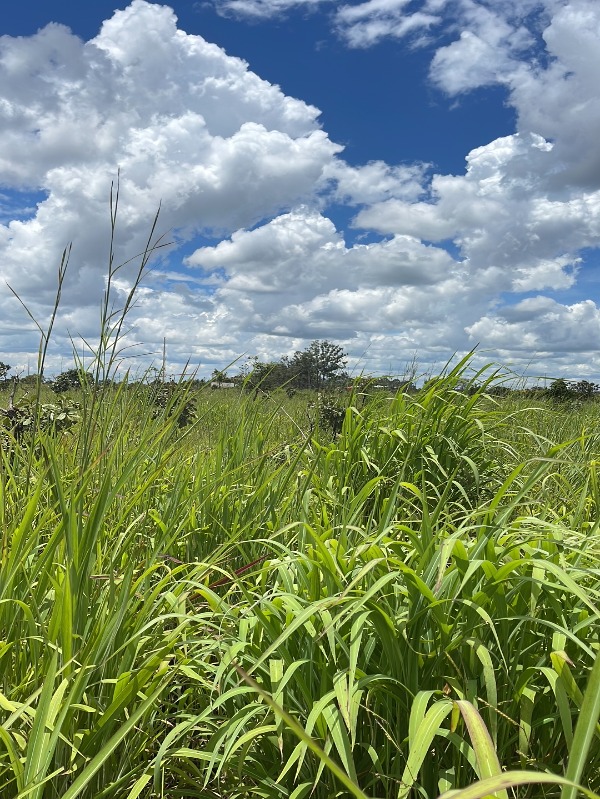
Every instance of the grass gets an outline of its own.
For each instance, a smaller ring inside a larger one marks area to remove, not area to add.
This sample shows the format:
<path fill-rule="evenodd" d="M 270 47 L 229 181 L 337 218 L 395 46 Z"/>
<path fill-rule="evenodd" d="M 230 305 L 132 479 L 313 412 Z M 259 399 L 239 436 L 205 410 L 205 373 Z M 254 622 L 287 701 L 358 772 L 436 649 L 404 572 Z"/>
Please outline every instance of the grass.
<path fill-rule="evenodd" d="M 454 390 L 465 363 L 424 394 L 364 401 L 350 398 L 342 431 L 336 438 L 308 422 L 311 412 L 302 398 L 259 400 L 217 392 L 199 394 L 196 424 L 179 431 L 175 416 L 155 415 L 140 386 L 118 386 L 95 398 L 79 394 L 82 422 L 66 433 L 39 432 L 2 453 L 0 510 L 3 530 L 0 590 L 0 790 L 2 797 L 236 797 L 433 796 L 483 780 L 503 780 L 516 769 L 525 796 L 558 796 L 559 787 L 532 781 L 562 775 L 598 793 L 600 778 L 596 699 L 583 699 L 588 681 L 598 689 L 598 548 L 597 405 L 569 413 L 547 406 L 536 409 Z"/>

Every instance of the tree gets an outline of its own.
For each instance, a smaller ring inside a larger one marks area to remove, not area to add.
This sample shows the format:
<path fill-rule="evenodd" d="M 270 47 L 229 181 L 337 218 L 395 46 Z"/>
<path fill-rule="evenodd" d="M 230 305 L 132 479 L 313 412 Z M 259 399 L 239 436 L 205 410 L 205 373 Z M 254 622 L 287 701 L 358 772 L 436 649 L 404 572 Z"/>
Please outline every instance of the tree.
<path fill-rule="evenodd" d="M 567 382 L 564 378 L 560 378 L 553 381 L 547 389 L 547 393 L 550 398 L 557 402 L 562 402 L 567 400 L 570 398 L 571 392 Z"/>
<path fill-rule="evenodd" d="M 61 393 L 73 389 L 77 389 L 81 387 L 82 381 L 82 375 L 79 369 L 75 368 L 72 368 L 56 376 L 50 384 L 51 389 L 56 393 Z"/>
<path fill-rule="evenodd" d="M 599 385 L 584 379 L 576 382 L 572 382 L 569 387 L 580 399 L 591 399 L 600 389 Z"/>
<path fill-rule="evenodd" d="M 0 362 L 0 380 L 4 381 L 7 380 L 7 375 L 9 371 L 13 368 L 9 365 L 2 362 Z"/>
<path fill-rule="evenodd" d="M 257 359 L 253 359 L 251 370 L 246 378 L 247 385 L 256 390 L 261 390 L 265 392 L 271 391 L 280 387 L 295 387 L 294 378 L 294 374 L 290 371 L 288 358 L 278 362 L 262 362 Z"/>
<path fill-rule="evenodd" d="M 214 369 L 212 373 L 211 380 L 217 383 L 223 383 L 228 381 L 228 377 L 226 372 L 216 369 Z"/>
<path fill-rule="evenodd" d="M 320 389 L 326 384 L 341 379 L 348 379 L 345 370 L 347 362 L 347 357 L 342 347 L 325 340 L 321 341 L 315 340 L 304 351 L 297 351 L 289 362 L 289 366 L 294 375 L 294 386 L 299 388 Z"/>

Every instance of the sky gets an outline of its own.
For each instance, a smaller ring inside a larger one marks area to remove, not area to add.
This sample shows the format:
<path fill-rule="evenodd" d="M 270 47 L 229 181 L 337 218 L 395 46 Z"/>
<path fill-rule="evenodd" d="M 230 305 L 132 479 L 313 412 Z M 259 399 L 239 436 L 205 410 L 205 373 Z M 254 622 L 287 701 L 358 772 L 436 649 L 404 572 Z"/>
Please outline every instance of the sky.
<path fill-rule="evenodd" d="M 0 360 L 22 374 L 35 370 L 40 334 L 22 304 L 44 329 L 53 306 L 62 251 L 72 248 L 45 368 L 50 375 L 72 366 L 74 349 L 88 364 L 97 341 L 111 240 L 110 190 L 119 180 L 119 202 L 114 235 L 114 265 L 128 262 L 115 274 L 111 297 L 117 310 L 125 300 L 159 206 L 157 232 L 166 246 L 154 255 L 127 320 L 122 367 L 139 371 L 161 364 L 164 346 L 170 376 L 195 369 L 201 377 L 229 366 L 232 375 L 253 357 L 270 362 L 324 338 L 344 347 L 353 373 L 402 375 L 415 358 L 422 373 L 438 371 L 448 359 L 476 349 L 474 365 L 495 362 L 518 375 L 600 380 L 600 3 L 596 0 L 192 0 L 73 3 L 60 0 L 21 0 L 2 9 L 0 35 Z"/>

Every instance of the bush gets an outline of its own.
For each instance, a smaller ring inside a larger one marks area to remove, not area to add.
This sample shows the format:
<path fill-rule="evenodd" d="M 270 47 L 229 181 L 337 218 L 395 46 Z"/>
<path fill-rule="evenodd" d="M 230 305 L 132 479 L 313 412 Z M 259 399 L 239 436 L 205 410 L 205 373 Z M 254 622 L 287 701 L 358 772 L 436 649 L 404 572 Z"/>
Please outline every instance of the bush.
<path fill-rule="evenodd" d="M 10 446 L 11 441 L 22 439 L 25 434 L 34 431 L 37 427 L 42 430 L 57 432 L 67 430 L 79 421 L 79 417 L 80 405 L 70 400 L 66 400 L 55 403 L 38 403 L 25 397 L 15 404 L 11 400 L 7 408 L 0 408 L 0 425 L 2 446 L 6 448 Z"/>
<path fill-rule="evenodd" d="M 154 416 L 156 418 L 164 414 L 167 418 L 175 414 L 177 415 L 177 425 L 180 429 L 193 423 L 196 417 L 196 410 L 194 400 L 188 398 L 188 392 L 183 389 L 181 385 L 173 381 L 165 382 L 158 380 L 151 383 L 152 395 L 152 402 L 155 408 Z"/>

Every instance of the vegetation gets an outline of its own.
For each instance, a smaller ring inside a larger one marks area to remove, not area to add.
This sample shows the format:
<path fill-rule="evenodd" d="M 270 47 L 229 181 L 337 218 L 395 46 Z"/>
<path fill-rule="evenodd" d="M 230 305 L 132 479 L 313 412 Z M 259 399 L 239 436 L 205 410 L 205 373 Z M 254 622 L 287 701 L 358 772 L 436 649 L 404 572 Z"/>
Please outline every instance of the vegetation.
<path fill-rule="evenodd" d="M 249 386 L 267 391 L 283 387 L 294 390 L 301 389 L 318 390 L 328 387 L 335 387 L 347 382 L 349 378 L 345 369 L 347 362 L 347 356 L 342 347 L 325 340 L 315 340 L 305 350 L 295 352 L 292 357 L 285 357 L 275 362 L 261 362 L 256 358 L 251 360 L 251 364 L 245 379 Z"/>
<path fill-rule="evenodd" d="M 350 393 L 265 391 L 252 370 L 246 383 L 253 391 L 211 391 L 190 380 L 115 381 L 124 320 L 150 255 L 159 245 L 151 237 L 122 308 L 117 310 L 111 294 L 117 267 L 110 256 L 100 339 L 90 367 L 57 396 L 41 379 L 25 389 L 9 381 L 2 388 L 0 475 L 0 790 L 1 799 L 118 799 L 196 797 L 203 799 L 330 799 L 350 796 L 373 799 L 508 797 L 510 789 L 527 798 L 600 794 L 600 514 L 600 405 L 591 391 L 584 402 L 498 390 L 493 372 L 470 373 L 468 358 L 416 391 L 383 391 L 358 381 Z M 279 366 L 319 390 L 343 376 L 344 354 L 316 343 Z M 54 315 L 41 337 L 38 373 L 42 376 Z M 64 253 L 55 314 L 68 259 Z M 114 232 L 118 191 L 110 210 Z"/>
<path fill-rule="evenodd" d="M 598 713 L 590 691 L 598 689 L 598 525 L 598 405 L 594 402 L 575 412 L 549 401 L 539 406 L 490 397 L 491 383 L 479 376 L 475 393 L 455 390 L 465 377 L 466 362 L 417 395 L 347 395 L 340 433 L 320 423 L 318 406 L 301 396 L 258 397 L 202 390 L 195 394 L 196 420 L 180 429 L 178 409 L 190 402 L 189 391 L 172 387 L 160 414 L 150 386 L 122 384 L 103 389 L 102 402 L 95 402 L 93 385 L 70 394 L 80 407 L 80 420 L 63 430 L 41 426 L 3 451 L 0 482 L 3 531 L 0 588 L 0 789 L 2 797 L 237 797 L 430 796 L 496 776 L 503 785 L 563 775 L 600 792 Z M 521 787 L 522 796 L 552 796 L 552 787 L 542 782 Z"/>

